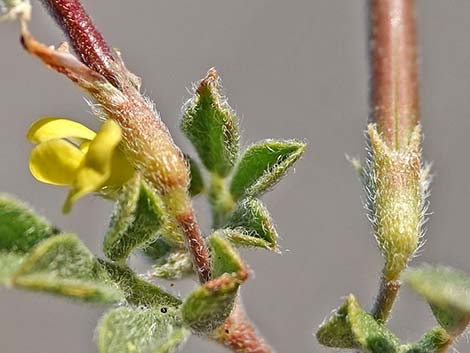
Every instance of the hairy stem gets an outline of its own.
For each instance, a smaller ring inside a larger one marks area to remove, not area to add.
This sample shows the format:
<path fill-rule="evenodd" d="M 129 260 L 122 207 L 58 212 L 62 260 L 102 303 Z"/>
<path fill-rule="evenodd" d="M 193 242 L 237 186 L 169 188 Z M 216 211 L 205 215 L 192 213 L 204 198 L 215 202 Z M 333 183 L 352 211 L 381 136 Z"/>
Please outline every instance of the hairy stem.
<path fill-rule="evenodd" d="M 263 340 L 254 327 L 247 318 L 240 300 L 238 300 L 231 315 L 222 326 L 215 330 L 211 337 L 231 350 L 238 353 L 274 353 L 273 349 Z"/>
<path fill-rule="evenodd" d="M 227 220 L 228 216 L 232 213 L 235 207 L 235 203 L 226 183 L 226 180 L 216 174 L 211 174 L 211 185 L 209 191 L 209 200 L 211 205 L 212 211 L 212 216 L 213 221 L 212 226 L 215 229 L 219 228 L 223 226 Z"/>
<path fill-rule="evenodd" d="M 51 15 L 69 39 L 72 46 L 81 59 L 83 63 L 93 70 L 100 73 L 117 86 L 115 68 L 116 59 L 112 51 L 94 25 L 81 4 L 78 0 L 40 0 L 48 10 Z"/>
<path fill-rule="evenodd" d="M 369 4 L 370 18 L 370 57 L 371 79 L 370 106 L 371 104 L 370 121 L 376 123 L 378 131 L 383 135 L 386 142 L 391 148 L 399 149 L 407 144 L 411 133 L 419 120 L 419 105 L 416 48 L 415 0 L 370 0 Z"/>
<path fill-rule="evenodd" d="M 391 148 L 398 150 L 407 148 L 413 131 L 418 123 L 419 119 L 419 107 L 416 48 L 415 0 L 369 0 L 370 26 L 370 57 L 371 79 L 371 94 L 370 98 L 371 110 L 370 120 L 377 125 L 378 132 L 382 134 L 386 144 Z M 383 276 L 380 284 L 379 291 L 372 312 L 373 316 L 380 322 L 385 323 L 389 316 L 401 285 L 395 277 L 391 279 Z"/>
<path fill-rule="evenodd" d="M 372 314 L 377 321 L 381 323 L 385 323 L 389 316 L 401 285 L 399 281 L 395 280 L 387 280 L 384 275 L 380 280 L 379 292 L 375 302 L 372 310 Z"/>

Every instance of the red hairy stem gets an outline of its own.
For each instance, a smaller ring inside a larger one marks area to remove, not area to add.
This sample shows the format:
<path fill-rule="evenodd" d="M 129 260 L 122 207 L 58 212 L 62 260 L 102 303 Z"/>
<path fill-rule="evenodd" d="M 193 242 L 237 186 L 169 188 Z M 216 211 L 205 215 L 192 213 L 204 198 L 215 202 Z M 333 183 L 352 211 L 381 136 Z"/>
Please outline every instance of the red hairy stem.
<path fill-rule="evenodd" d="M 44 5 L 68 38 L 74 50 L 88 67 L 104 76 L 116 86 L 119 86 L 116 71 L 116 59 L 112 51 L 106 43 L 81 4 L 78 0 L 40 0 Z"/>
<path fill-rule="evenodd" d="M 198 274 L 200 282 L 203 283 L 207 282 L 210 278 L 210 258 L 206 243 L 201 234 L 199 226 L 194 216 L 194 212 L 192 210 L 184 214 L 178 215 L 177 219 L 183 230 L 186 240 L 186 245 L 192 256 L 194 267 Z"/>
<path fill-rule="evenodd" d="M 212 338 L 221 343 L 231 350 L 238 353 L 274 353 L 273 349 L 265 342 L 258 333 L 255 328 L 247 318 L 241 302 L 238 300 L 231 315 L 221 327 L 214 331 Z"/>
<path fill-rule="evenodd" d="M 370 0 L 370 56 L 371 78 L 371 113 L 370 120 L 377 124 L 378 131 L 382 133 L 387 144 L 392 148 L 399 149 L 407 144 L 410 135 L 419 120 L 419 102 L 417 68 L 417 61 L 415 13 L 415 0 Z"/>

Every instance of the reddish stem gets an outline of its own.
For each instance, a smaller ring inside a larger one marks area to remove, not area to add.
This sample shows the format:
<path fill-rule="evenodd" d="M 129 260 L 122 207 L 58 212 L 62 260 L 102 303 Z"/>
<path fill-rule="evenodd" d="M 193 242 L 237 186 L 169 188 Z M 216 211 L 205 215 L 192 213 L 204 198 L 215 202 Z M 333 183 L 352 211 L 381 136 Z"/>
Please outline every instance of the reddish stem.
<path fill-rule="evenodd" d="M 273 349 L 263 340 L 249 320 L 247 318 L 240 301 L 235 304 L 235 307 L 231 315 L 221 327 L 214 331 L 213 338 L 235 352 L 240 353 L 274 353 Z"/>
<path fill-rule="evenodd" d="M 68 38 L 75 51 L 80 57 L 83 63 L 93 70 L 103 75 L 117 87 L 119 86 L 116 76 L 116 60 L 112 51 L 106 43 L 81 4 L 78 0 L 40 0 L 44 5 Z"/>
<path fill-rule="evenodd" d="M 419 104 L 416 51 L 415 0 L 370 0 L 370 34 L 371 38 L 370 47 L 371 82 L 371 121 L 377 124 L 378 131 L 382 133 L 388 145 L 393 148 L 398 149 L 405 145 L 408 141 L 410 134 L 419 121 Z"/>
<path fill-rule="evenodd" d="M 185 235 L 187 247 L 191 253 L 194 265 L 199 277 L 200 282 L 203 283 L 207 282 L 210 278 L 210 258 L 206 243 L 201 234 L 199 226 L 192 210 L 184 214 L 178 215 L 177 219 L 181 226 Z"/>

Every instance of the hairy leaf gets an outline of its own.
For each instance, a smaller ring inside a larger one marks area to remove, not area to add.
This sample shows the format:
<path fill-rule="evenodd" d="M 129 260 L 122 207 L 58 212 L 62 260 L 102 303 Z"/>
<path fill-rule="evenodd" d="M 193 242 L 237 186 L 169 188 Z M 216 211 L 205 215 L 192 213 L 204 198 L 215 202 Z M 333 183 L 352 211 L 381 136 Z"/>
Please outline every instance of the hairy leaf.
<path fill-rule="evenodd" d="M 317 332 L 316 336 L 319 342 L 326 346 L 338 348 L 359 349 L 369 353 L 396 353 L 399 351 L 400 343 L 398 339 L 384 326 L 376 321 L 371 315 L 363 311 L 357 302 L 354 296 L 350 295 L 343 306 L 337 311 L 332 316 L 329 320 L 322 324 Z"/>
<path fill-rule="evenodd" d="M 37 215 L 26 205 L 10 196 L 0 194 L 0 251 L 10 252 L 14 252 L 18 254 L 23 254 L 28 252 L 36 245 L 43 240 L 57 233 L 57 229 L 52 226 L 45 220 Z"/>
<path fill-rule="evenodd" d="M 166 311 L 150 309 L 133 309 L 124 307 L 110 311 L 103 317 L 98 326 L 97 331 L 97 337 L 99 353 L 168 353 L 176 351 L 185 340 L 190 332 L 183 328 L 179 314 L 176 309 L 170 309 Z"/>
<path fill-rule="evenodd" d="M 211 249 L 211 253 L 212 267 L 211 274 L 214 279 L 225 274 L 229 274 L 235 276 L 239 273 L 246 272 L 246 267 L 241 259 L 239 255 L 229 242 L 222 237 L 215 233 L 209 239 L 209 244 Z"/>
<path fill-rule="evenodd" d="M 190 169 L 190 179 L 189 192 L 192 198 L 198 195 L 203 192 L 205 188 L 204 181 L 200 168 L 197 162 L 195 161 L 190 157 L 186 155 L 185 156 L 186 160 L 189 165 Z"/>
<path fill-rule="evenodd" d="M 261 194 L 280 180 L 287 171 L 301 156 L 305 149 L 305 143 L 295 140 L 265 140 L 251 146 L 244 153 L 235 171 L 231 182 L 230 189 L 234 199 L 239 199 L 245 196 L 257 196 Z"/>
<path fill-rule="evenodd" d="M 185 300 L 182 307 L 183 320 L 194 332 L 207 334 L 223 324 L 233 309 L 239 286 L 248 277 L 248 272 L 245 266 L 236 252 L 231 246 L 229 242 L 216 235 L 212 235 L 209 242 L 212 252 L 212 273 L 213 279 L 206 283 L 189 294 Z"/>
<path fill-rule="evenodd" d="M 62 234 L 50 238 L 36 246 L 24 259 L 12 279 L 12 283 L 19 287 L 62 295 L 84 301 L 103 303 L 109 303 L 116 302 L 122 299 L 122 293 L 109 279 L 107 274 L 95 258 L 76 236 L 68 234 Z"/>
<path fill-rule="evenodd" d="M 215 70 L 212 69 L 200 83 L 196 91 L 193 99 L 187 104 L 181 125 L 181 129 L 196 149 L 202 162 L 209 171 L 216 173 L 223 177 L 228 175 L 237 159 L 239 151 L 239 135 L 237 121 L 235 114 L 220 93 L 220 81 Z"/>
<path fill-rule="evenodd" d="M 419 268 L 409 269 L 404 275 L 404 279 L 407 284 L 428 301 L 434 314 L 440 325 L 453 335 L 458 335 L 465 329 L 470 320 L 470 277 L 462 272 L 448 267 L 424 265 Z"/>
<path fill-rule="evenodd" d="M 241 234 L 245 235 L 243 238 L 242 236 L 229 238 L 235 242 L 238 240 L 240 245 L 247 245 L 256 244 L 253 239 L 250 243 L 248 239 L 249 237 L 263 240 L 264 242 L 258 244 L 268 244 L 265 247 L 276 250 L 277 244 L 277 233 L 268 211 L 258 199 L 252 198 L 247 198 L 239 203 L 236 209 L 225 226 L 230 229 L 236 230 Z"/>
<path fill-rule="evenodd" d="M 452 342 L 452 339 L 446 331 L 442 327 L 438 327 L 431 330 L 424 335 L 418 342 L 411 344 L 402 346 L 401 352 L 406 353 L 439 353 L 447 351 L 447 350 Z"/>
<path fill-rule="evenodd" d="M 177 250 L 169 254 L 164 263 L 154 266 L 152 271 L 152 275 L 158 278 L 167 279 L 180 279 L 186 276 L 192 275 L 194 273 L 191 259 L 186 250 Z"/>
<path fill-rule="evenodd" d="M 21 266 L 25 256 L 14 253 L 4 252 L 0 252 L 0 284 L 5 285 L 11 285 L 11 280 L 15 274 Z"/>
<path fill-rule="evenodd" d="M 144 246 L 144 245 L 155 238 L 164 221 L 164 207 L 161 201 L 156 195 L 153 189 L 137 176 L 126 185 L 117 203 L 111 222 L 109 230 L 106 235 L 104 242 L 104 251 L 107 257 L 115 261 L 124 261 L 135 248 Z"/>
<path fill-rule="evenodd" d="M 165 310 L 169 307 L 177 307 L 182 304 L 179 299 L 160 288 L 138 277 L 132 270 L 127 267 L 103 261 L 101 263 L 107 271 L 112 281 L 114 281 L 124 293 L 125 298 L 129 304 L 161 309 Z"/>

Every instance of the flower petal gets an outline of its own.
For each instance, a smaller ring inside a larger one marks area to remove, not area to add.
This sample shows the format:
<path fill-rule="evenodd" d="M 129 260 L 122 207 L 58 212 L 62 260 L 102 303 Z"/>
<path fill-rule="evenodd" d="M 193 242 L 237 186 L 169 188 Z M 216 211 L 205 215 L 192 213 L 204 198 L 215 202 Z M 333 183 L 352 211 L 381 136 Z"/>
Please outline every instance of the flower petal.
<path fill-rule="evenodd" d="M 134 174 L 135 171 L 134 168 L 120 148 L 117 148 L 113 156 L 111 166 L 111 171 L 109 179 L 106 181 L 106 185 L 111 187 L 116 186 L 120 186 L 127 182 Z"/>
<path fill-rule="evenodd" d="M 40 143 L 54 139 L 65 138 L 76 138 L 84 140 L 91 140 L 96 136 L 95 132 L 86 127 L 80 123 L 63 118 L 47 117 L 48 118 L 43 118 L 33 123 L 30 127 L 27 136 L 28 140 L 33 143 Z"/>
<path fill-rule="evenodd" d="M 102 126 L 90 144 L 87 152 L 77 172 L 76 177 L 72 184 L 72 189 L 69 194 L 63 208 L 63 213 L 68 213 L 71 207 L 74 202 L 88 193 L 98 191 L 110 177 L 113 157 L 116 148 L 121 140 L 121 130 L 118 124 L 111 120 L 107 120 Z"/>
<path fill-rule="evenodd" d="M 32 174 L 36 179 L 42 182 L 55 185 L 71 185 L 75 178 L 77 170 L 82 162 L 84 155 L 80 150 L 70 143 L 64 140 L 56 139 L 41 143 L 34 148 L 31 153 L 29 163 L 29 167 Z"/>

